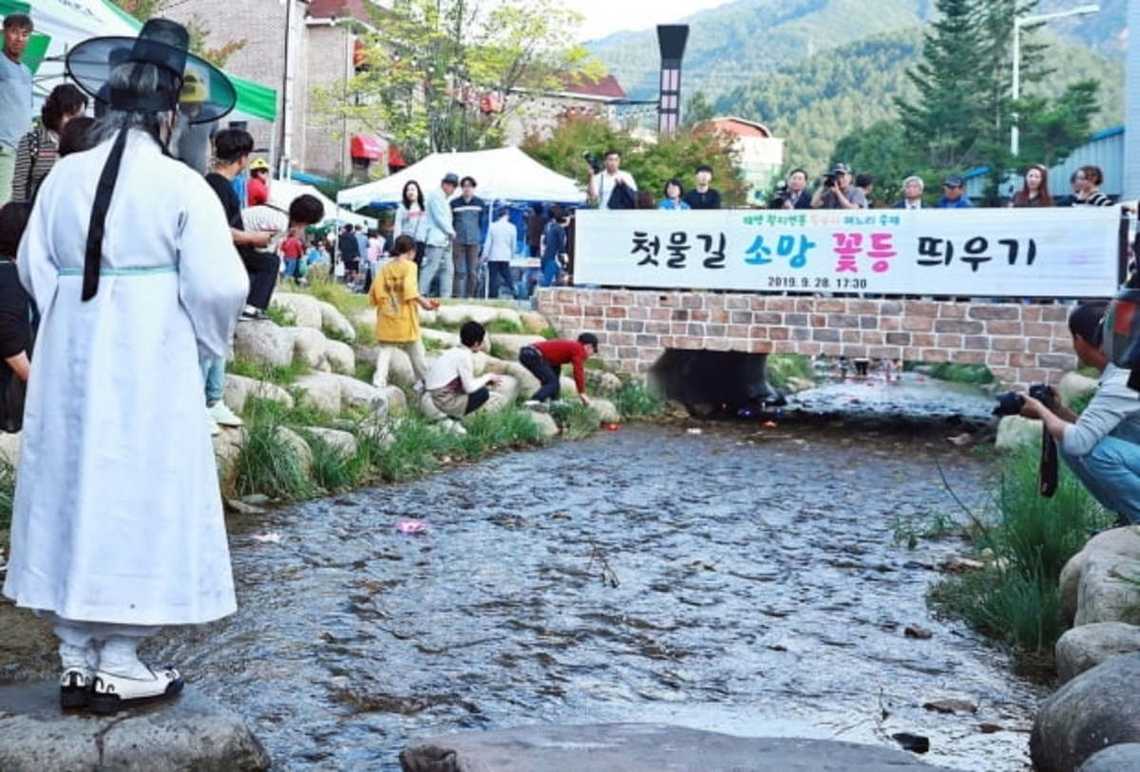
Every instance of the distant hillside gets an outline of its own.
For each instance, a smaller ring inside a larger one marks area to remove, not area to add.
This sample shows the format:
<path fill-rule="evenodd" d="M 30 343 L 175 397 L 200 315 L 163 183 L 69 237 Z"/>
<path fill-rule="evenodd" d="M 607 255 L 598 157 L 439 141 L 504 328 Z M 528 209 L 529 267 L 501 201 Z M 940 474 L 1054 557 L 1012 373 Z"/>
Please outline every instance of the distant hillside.
<path fill-rule="evenodd" d="M 919 57 L 922 38 L 919 28 L 864 40 L 775 69 L 714 99 L 716 112 L 762 121 L 786 141 L 785 158 L 790 165 L 803 165 L 814 175 L 823 170 L 837 141 L 848 133 L 895 116 L 894 98 L 911 92 L 905 72 Z M 1060 93 L 1068 83 L 1085 78 L 1098 78 L 1102 84 L 1102 113 L 1093 121 L 1096 128 L 1120 123 L 1123 112 L 1123 63 L 1119 60 L 1107 60 L 1083 46 L 1053 38 L 1052 60 L 1062 66 L 1042 89 L 1046 93 Z"/>
<path fill-rule="evenodd" d="M 699 89 L 714 97 L 744 86 L 762 73 L 785 69 L 806 58 L 888 33 L 899 33 L 916 28 L 928 21 L 934 7 L 933 0 L 740 0 L 683 19 L 692 26 L 685 61 L 685 87 L 690 94 Z M 656 97 L 659 56 L 654 29 L 616 34 L 588 43 L 586 47 L 604 63 L 634 98 Z M 1100 0 L 1101 11 L 1095 15 L 1050 23 L 1049 29 L 1069 41 L 1080 43 L 1112 58 L 1119 57 L 1123 49 L 1126 0 Z M 1041 0 L 1037 11 L 1050 12 L 1073 7 L 1074 0 Z"/>

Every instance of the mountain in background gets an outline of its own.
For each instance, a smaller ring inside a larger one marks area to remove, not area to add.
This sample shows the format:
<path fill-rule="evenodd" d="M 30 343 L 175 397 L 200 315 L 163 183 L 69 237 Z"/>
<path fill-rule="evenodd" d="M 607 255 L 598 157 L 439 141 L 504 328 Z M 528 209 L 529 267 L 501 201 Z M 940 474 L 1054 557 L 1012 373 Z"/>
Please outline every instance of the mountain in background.
<path fill-rule="evenodd" d="M 906 71 L 921 55 L 922 29 L 933 13 L 933 0 L 741 0 L 683 19 L 691 28 L 684 64 L 683 87 L 686 98 L 701 90 L 720 113 L 763 122 L 786 141 L 785 157 L 789 164 L 805 166 L 815 174 L 827 163 L 836 142 L 850 132 L 896 116 L 894 98 L 911 93 Z M 1093 120 L 1096 128 L 1120 123 L 1123 113 L 1123 60 L 1126 0 L 1101 0 L 1099 14 L 1049 23 L 1036 37 L 1052 46 L 1047 59 L 1056 72 L 1038 89 L 1047 94 L 1060 94 L 1069 83 L 1089 77 L 1101 81 L 1101 113 Z M 586 45 L 606 65 L 634 100 L 656 98 L 659 60 L 655 29 L 614 34 Z M 1072 7 L 1072 0 L 1041 0 L 1037 12 L 1046 13 Z"/>
<path fill-rule="evenodd" d="M 865 39 L 769 72 L 712 100 L 715 112 L 762 121 L 785 140 L 785 160 L 791 166 L 804 166 L 812 174 L 820 174 L 831 158 L 832 149 L 841 137 L 882 120 L 896 119 L 895 97 L 914 95 L 905 71 L 917 61 L 923 38 L 919 29 Z M 1044 83 L 1027 91 L 1056 96 L 1070 83 L 1086 78 L 1101 81 L 1101 111 L 1093 120 L 1094 130 L 1120 123 L 1123 113 L 1123 60 L 1108 60 L 1083 45 L 1043 35 L 1050 43 L 1058 71 Z"/>
<path fill-rule="evenodd" d="M 691 27 L 684 65 L 684 84 L 688 94 L 700 90 L 713 97 L 746 84 L 756 77 L 814 55 L 886 33 L 918 29 L 931 19 L 933 0 L 740 0 L 681 19 Z M 633 99 L 656 98 L 659 55 L 655 29 L 617 33 L 586 44 L 587 49 L 609 68 Z M 1101 0 L 1099 14 L 1049 23 L 1049 29 L 1066 40 L 1083 44 L 1113 59 L 1123 55 L 1126 0 Z M 1040 0 L 1038 11 L 1044 13 L 1072 7 L 1072 0 Z"/>

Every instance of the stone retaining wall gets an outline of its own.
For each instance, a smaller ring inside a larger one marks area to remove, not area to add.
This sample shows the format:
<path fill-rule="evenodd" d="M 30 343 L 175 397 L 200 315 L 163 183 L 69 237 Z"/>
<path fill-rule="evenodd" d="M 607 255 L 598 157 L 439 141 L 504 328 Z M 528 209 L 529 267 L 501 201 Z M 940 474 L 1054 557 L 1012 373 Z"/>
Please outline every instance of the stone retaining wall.
<path fill-rule="evenodd" d="M 825 298 L 732 293 L 550 288 L 538 291 L 538 308 L 562 334 L 570 336 L 589 331 L 599 335 L 602 358 L 631 373 L 645 373 L 666 349 L 733 351 L 762 354 L 785 353 L 987 365 L 998 380 L 1013 387 L 1038 382 L 1056 383 L 1063 373 L 1078 366 L 1067 327 L 1068 306 L 1033 304 Z"/>

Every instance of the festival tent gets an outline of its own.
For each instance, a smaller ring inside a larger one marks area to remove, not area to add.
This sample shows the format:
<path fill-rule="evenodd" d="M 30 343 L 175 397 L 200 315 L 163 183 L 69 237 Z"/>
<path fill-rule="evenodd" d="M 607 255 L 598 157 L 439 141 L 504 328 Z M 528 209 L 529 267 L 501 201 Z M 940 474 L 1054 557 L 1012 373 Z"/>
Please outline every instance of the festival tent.
<path fill-rule="evenodd" d="M 45 94 L 64 77 L 63 59 L 68 50 L 87 38 L 103 36 L 137 36 L 142 24 L 110 0 L 0 0 L 0 17 L 13 13 L 25 13 L 31 15 L 36 31 L 23 60 L 34 71 L 38 92 Z M 237 106 L 233 117 L 274 122 L 277 109 L 277 95 L 275 90 L 229 74 L 237 92 Z"/>
<path fill-rule="evenodd" d="M 335 221 L 363 226 L 370 229 L 374 229 L 378 226 L 376 220 L 354 213 L 347 209 L 337 207 L 334 202 L 314 187 L 300 183 L 294 180 L 279 179 L 269 181 L 269 204 L 278 209 L 287 210 L 294 199 L 303 194 L 313 195 L 321 201 L 325 208 L 325 221 Z"/>
<path fill-rule="evenodd" d="M 395 174 L 373 182 L 340 191 L 337 196 L 338 204 L 354 209 L 370 206 L 397 206 L 405 183 L 410 180 L 417 181 L 425 193 L 437 186 L 447 173 L 473 177 L 478 182 L 477 194 L 486 201 L 544 202 L 582 205 L 587 197 L 576 182 L 547 168 L 516 147 L 507 147 L 490 150 L 455 153 L 435 153 Z"/>

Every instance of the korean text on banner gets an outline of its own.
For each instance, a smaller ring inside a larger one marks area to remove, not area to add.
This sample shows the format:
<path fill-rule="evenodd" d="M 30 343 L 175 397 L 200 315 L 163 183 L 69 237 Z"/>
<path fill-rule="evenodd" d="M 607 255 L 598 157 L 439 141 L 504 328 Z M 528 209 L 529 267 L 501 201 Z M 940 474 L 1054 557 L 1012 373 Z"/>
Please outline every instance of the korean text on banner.
<path fill-rule="evenodd" d="M 577 215 L 574 283 L 627 287 L 972 296 L 977 297 L 1112 297 L 1118 286 L 1119 213 L 1112 207 L 1045 210 L 867 210 L 856 212 L 812 212 L 744 210 L 696 211 L 632 211 L 582 210 Z"/>

